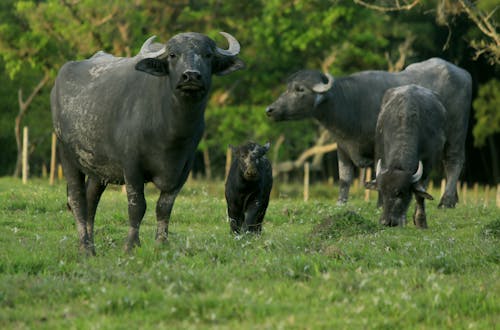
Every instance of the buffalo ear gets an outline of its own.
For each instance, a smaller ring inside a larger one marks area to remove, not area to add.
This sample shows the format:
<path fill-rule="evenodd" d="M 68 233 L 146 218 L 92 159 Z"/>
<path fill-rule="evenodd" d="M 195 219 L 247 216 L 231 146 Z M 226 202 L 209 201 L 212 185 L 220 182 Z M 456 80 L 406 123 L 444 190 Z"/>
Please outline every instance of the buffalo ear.
<path fill-rule="evenodd" d="M 377 190 L 377 184 L 376 180 L 370 180 L 372 181 L 365 182 L 364 185 L 366 189 L 375 190 Z"/>
<path fill-rule="evenodd" d="M 241 69 L 245 68 L 245 63 L 240 59 L 236 57 L 233 57 L 226 56 L 222 57 L 216 57 L 214 62 L 213 65 L 213 73 L 219 76 L 227 75 L 228 74 Z"/>
<path fill-rule="evenodd" d="M 434 200 L 434 198 L 430 194 L 425 191 L 425 188 L 419 184 L 418 185 L 414 185 L 413 190 L 413 191 L 415 194 L 415 195 L 425 199 Z"/>
<path fill-rule="evenodd" d="M 164 76 L 168 75 L 168 63 L 164 61 L 154 58 L 146 58 L 141 60 L 135 65 L 135 69 L 139 71 L 142 71 L 155 76 Z"/>
<path fill-rule="evenodd" d="M 267 153 L 269 151 L 270 147 L 270 142 L 267 142 L 263 147 L 264 153 Z"/>

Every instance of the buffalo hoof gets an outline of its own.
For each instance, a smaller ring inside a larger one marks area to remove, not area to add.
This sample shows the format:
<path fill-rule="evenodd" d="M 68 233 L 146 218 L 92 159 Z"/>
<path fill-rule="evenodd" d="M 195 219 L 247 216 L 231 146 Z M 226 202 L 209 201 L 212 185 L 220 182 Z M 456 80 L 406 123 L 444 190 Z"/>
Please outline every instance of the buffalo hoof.
<path fill-rule="evenodd" d="M 157 233 L 156 236 L 155 241 L 157 245 L 163 245 L 167 243 L 168 243 L 168 234 L 164 232 L 162 233 Z"/>
<path fill-rule="evenodd" d="M 419 214 L 415 216 L 414 217 L 413 222 L 417 228 L 425 229 L 429 228 L 428 227 L 425 214 Z"/>
<path fill-rule="evenodd" d="M 95 249 L 93 244 L 88 244 L 80 244 L 79 250 L 81 255 L 88 256 L 95 256 L 96 254 Z"/>
<path fill-rule="evenodd" d="M 454 196 L 450 196 L 444 195 L 441 199 L 439 204 L 438 207 L 441 208 L 455 208 L 456 205 L 458 201 L 458 197 Z"/>
<path fill-rule="evenodd" d="M 337 206 L 343 206 L 347 204 L 347 199 L 341 198 L 340 197 L 337 201 Z"/>
<path fill-rule="evenodd" d="M 140 247 L 141 245 L 138 235 L 136 236 L 128 237 L 127 241 L 125 245 L 124 249 L 126 253 L 131 253 L 134 249 L 136 247 Z"/>

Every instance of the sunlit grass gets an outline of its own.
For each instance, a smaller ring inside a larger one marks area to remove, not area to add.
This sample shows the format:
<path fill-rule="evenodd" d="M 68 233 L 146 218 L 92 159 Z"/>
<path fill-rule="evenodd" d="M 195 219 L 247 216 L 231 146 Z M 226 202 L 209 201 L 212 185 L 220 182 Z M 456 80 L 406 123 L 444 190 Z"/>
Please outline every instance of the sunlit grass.
<path fill-rule="evenodd" d="M 0 184 L 0 321 L 1 328 L 119 328 L 173 329 L 206 328 L 236 329 L 319 328 L 413 328 L 494 329 L 500 323 L 500 237 L 499 232 L 500 210 L 492 206 L 461 204 L 455 209 L 437 210 L 437 201 L 428 204 L 428 230 L 418 230 L 411 223 L 404 228 L 386 228 L 377 224 L 380 214 L 374 198 L 368 202 L 363 202 L 364 190 L 356 192 L 348 206 L 335 206 L 337 188 L 324 185 L 311 186 L 310 202 L 303 202 L 300 186 L 282 185 L 271 201 L 261 236 L 229 234 L 222 183 L 191 182 L 186 185 L 177 199 L 172 215 L 169 243 L 158 248 L 154 242 L 155 221 L 154 208 L 158 193 L 151 185 L 147 187 L 148 208 L 141 229 L 142 246 L 129 256 L 122 250 L 128 227 L 126 197 L 119 187 L 110 187 L 103 196 L 96 219 L 96 257 L 88 258 L 79 255 L 73 217 L 66 209 L 65 185 L 61 183 L 51 186 L 36 180 L 25 186 L 13 179 L 2 178 Z"/>

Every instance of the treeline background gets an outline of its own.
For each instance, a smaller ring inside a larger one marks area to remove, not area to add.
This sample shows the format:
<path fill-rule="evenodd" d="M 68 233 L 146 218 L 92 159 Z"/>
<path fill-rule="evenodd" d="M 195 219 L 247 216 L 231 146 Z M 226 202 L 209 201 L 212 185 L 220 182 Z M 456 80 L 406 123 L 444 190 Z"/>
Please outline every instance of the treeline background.
<path fill-rule="evenodd" d="M 464 181 L 495 184 L 500 182 L 500 43 L 497 26 L 500 13 L 497 0 L 470 1 L 458 0 L 380 0 L 376 1 L 346 0 L 255 0 L 251 1 L 193 0 L 162 1 L 156 0 L 62 0 L 28 1 L 1 0 L 0 5 L 0 176 L 19 174 L 19 135 L 16 143 L 15 127 L 29 126 L 30 132 L 30 175 L 41 175 L 43 167 L 49 164 L 52 129 L 49 96 L 58 69 L 67 61 L 86 58 L 101 50 L 120 56 L 134 56 L 148 36 L 157 35 L 160 42 L 165 42 L 176 33 L 190 31 L 205 33 L 217 41 L 220 47 L 226 47 L 226 41 L 217 32 L 226 30 L 241 42 L 241 57 L 247 64 L 246 69 L 225 77 L 214 77 L 212 94 L 206 113 L 206 133 L 200 146 L 194 174 L 223 178 L 227 146 L 251 139 L 261 143 L 269 141 L 274 145 L 280 138 L 284 141 L 278 151 L 273 150 L 270 157 L 277 161 L 295 159 L 306 149 L 314 145 L 323 133 L 320 125 L 312 121 L 273 123 L 266 118 L 265 109 L 285 88 L 286 78 L 295 71 L 306 68 L 323 70 L 338 76 L 369 69 L 399 71 L 409 64 L 433 57 L 441 57 L 469 71 L 473 78 L 473 102 L 467 142 L 467 160 L 462 177 Z M 336 153 L 328 153 L 316 170 L 318 179 L 336 174 Z"/>

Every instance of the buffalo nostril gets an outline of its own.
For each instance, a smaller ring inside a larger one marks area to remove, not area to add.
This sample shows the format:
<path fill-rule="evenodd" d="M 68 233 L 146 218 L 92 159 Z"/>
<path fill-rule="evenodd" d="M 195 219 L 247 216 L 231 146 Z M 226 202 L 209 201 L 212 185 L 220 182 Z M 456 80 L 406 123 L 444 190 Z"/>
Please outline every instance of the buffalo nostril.
<path fill-rule="evenodd" d="M 268 115 L 272 113 L 274 110 L 274 108 L 272 107 L 267 107 L 266 110 L 266 114 L 268 114 Z"/>
<path fill-rule="evenodd" d="M 193 81 L 200 81 L 201 79 L 201 74 L 199 71 L 193 70 L 187 70 L 189 71 L 185 71 L 182 75 L 182 79 L 184 82 Z"/>

